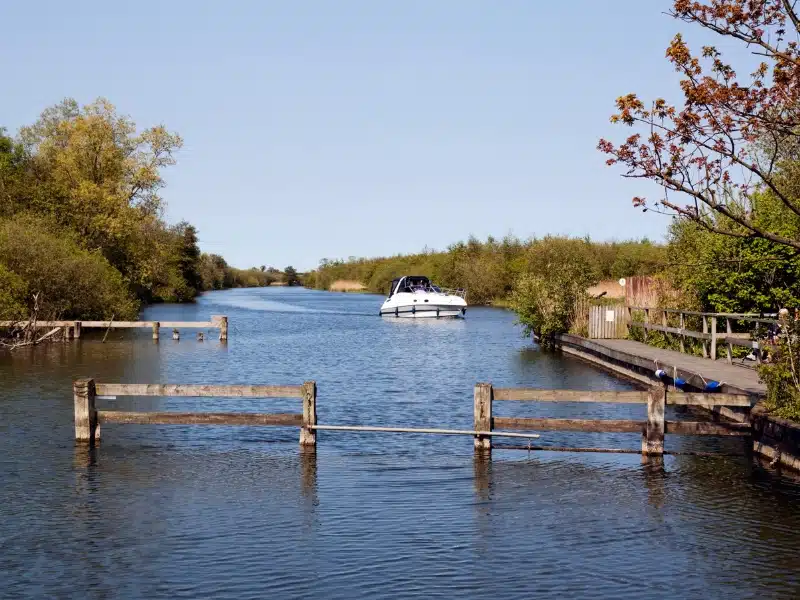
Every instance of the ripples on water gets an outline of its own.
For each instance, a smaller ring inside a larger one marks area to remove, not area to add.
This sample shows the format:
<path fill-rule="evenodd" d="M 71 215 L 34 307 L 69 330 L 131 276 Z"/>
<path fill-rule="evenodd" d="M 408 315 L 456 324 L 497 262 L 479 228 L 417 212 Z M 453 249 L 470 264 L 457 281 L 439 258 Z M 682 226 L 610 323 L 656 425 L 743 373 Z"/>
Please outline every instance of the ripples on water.
<path fill-rule="evenodd" d="M 627 389 L 626 385 L 573 360 L 539 353 L 520 337 L 509 312 L 472 308 L 465 321 L 398 321 L 376 317 L 379 297 L 330 294 L 294 289 L 220 291 L 204 296 L 196 306 L 161 306 L 148 309 L 147 318 L 205 321 L 211 313 L 230 315 L 230 343 L 198 342 L 187 331 L 180 343 L 167 338 L 155 345 L 144 332 L 113 333 L 104 345 L 94 335 L 79 343 L 47 346 L 0 357 L 0 593 L 3 597 L 108 598 L 429 598 L 434 597 L 797 598 L 800 591 L 798 483 L 757 466 L 750 458 L 667 456 L 663 467 L 643 465 L 637 455 L 495 452 L 491 462 L 474 459 L 469 438 L 319 432 L 317 455 L 299 452 L 297 429 L 105 426 L 101 448 L 89 454 L 73 448 L 70 379 L 87 374 L 104 381 L 200 383 L 296 383 L 315 378 L 319 384 L 319 422 L 471 428 L 473 383 L 561 388 Z M 114 407 L 144 410 L 297 410 L 297 400 L 173 399 L 147 398 L 104 402 Z M 496 403 L 496 414 L 564 417 L 643 418 L 644 406 Z M 636 435 L 543 432 L 541 444 L 637 448 Z M 667 437 L 667 448 L 742 452 L 743 441 Z"/>

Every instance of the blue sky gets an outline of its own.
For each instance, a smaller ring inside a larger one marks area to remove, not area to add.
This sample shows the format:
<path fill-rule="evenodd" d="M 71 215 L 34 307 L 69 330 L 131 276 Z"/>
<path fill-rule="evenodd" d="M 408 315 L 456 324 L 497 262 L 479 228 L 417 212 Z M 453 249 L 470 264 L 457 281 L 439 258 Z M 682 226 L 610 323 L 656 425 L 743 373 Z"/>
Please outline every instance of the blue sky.
<path fill-rule="evenodd" d="M 663 238 L 668 220 L 632 209 L 629 199 L 635 195 L 659 196 L 657 189 L 639 181 L 625 181 L 595 148 L 599 136 L 620 139 L 629 132 L 608 123 L 615 97 L 633 90 L 648 98 L 676 95 L 678 77 L 663 57 L 671 36 L 687 27 L 662 14 L 671 4 L 660 0 L 573 1 L 497 0 L 358 0 L 63 2 L 27 1 L 0 6 L 0 55 L 3 59 L 0 123 L 10 130 L 34 121 L 42 109 L 69 95 L 84 103 L 103 95 L 142 127 L 163 123 L 186 140 L 176 165 L 166 172 L 169 221 L 187 219 L 199 228 L 202 250 L 223 254 L 231 264 L 315 267 L 321 258 L 389 255 L 442 247 L 470 236 L 589 235 L 596 239 Z"/>

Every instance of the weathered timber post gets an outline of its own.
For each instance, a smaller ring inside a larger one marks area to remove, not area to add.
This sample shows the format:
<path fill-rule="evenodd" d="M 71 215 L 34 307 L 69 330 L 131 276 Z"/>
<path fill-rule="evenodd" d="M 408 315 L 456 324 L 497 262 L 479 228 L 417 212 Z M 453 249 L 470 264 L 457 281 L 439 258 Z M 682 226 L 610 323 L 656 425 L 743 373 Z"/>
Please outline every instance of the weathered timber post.
<path fill-rule="evenodd" d="M 644 311 L 644 321 L 643 334 L 643 338 L 645 343 L 647 342 L 648 334 L 648 330 L 646 326 L 647 325 L 649 324 L 649 308 L 645 308 Z"/>
<path fill-rule="evenodd" d="M 73 325 L 74 333 L 74 338 L 78 340 L 81 336 L 82 321 L 75 321 Z"/>
<path fill-rule="evenodd" d="M 227 341 L 228 335 L 228 317 L 223 315 L 212 315 L 212 320 L 220 330 L 219 341 Z"/>
<path fill-rule="evenodd" d="M 680 352 L 685 354 L 685 337 L 684 333 L 685 325 L 685 320 L 684 313 L 681 312 L 679 315 L 680 319 L 680 327 L 681 331 L 680 340 Z"/>
<path fill-rule="evenodd" d="M 667 311 L 663 309 L 662 314 L 662 326 L 665 328 L 669 327 L 668 326 L 668 320 Z"/>
<path fill-rule="evenodd" d="M 159 338 L 160 322 L 156 321 L 154 322 L 153 323 L 152 327 L 153 335 L 152 333 L 153 340 L 158 340 Z"/>
<path fill-rule="evenodd" d="M 180 334 L 178 329 L 173 329 L 172 334 L 172 339 L 175 340 L 179 340 L 180 338 Z"/>
<path fill-rule="evenodd" d="M 665 411 L 666 389 L 653 386 L 648 392 L 647 413 L 647 419 L 645 428 L 642 439 L 642 454 L 649 455 L 663 455 L 664 449 L 665 423 Z"/>
<path fill-rule="evenodd" d="M 75 441 L 92 444 L 100 440 L 100 428 L 97 419 L 97 413 L 95 405 L 96 393 L 95 383 L 94 379 L 88 378 L 76 379 L 73 384 L 74 410 Z"/>
<path fill-rule="evenodd" d="M 732 344 L 728 340 L 727 347 L 727 359 L 729 364 L 733 363 L 732 362 Z M 726 332 L 729 337 L 732 333 L 730 318 L 726 318 Z"/>
<path fill-rule="evenodd" d="M 477 383 L 474 389 L 474 431 L 492 431 L 492 412 L 493 388 L 491 384 L 487 383 Z M 477 450 L 491 450 L 491 437 L 484 435 L 476 435 L 474 439 L 474 448 Z"/>
<path fill-rule="evenodd" d="M 626 323 L 626 337 L 630 336 L 631 327 L 633 322 L 632 317 L 632 310 L 630 306 L 626 305 L 627 320 Z"/>
<path fill-rule="evenodd" d="M 717 356 L 717 317 L 712 315 L 711 320 L 711 356 L 711 360 L 716 360 Z"/>
<path fill-rule="evenodd" d="M 702 341 L 702 350 L 704 358 L 708 358 L 709 353 L 708 350 L 708 340 L 704 337 Z M 702 332 L 706 335 L 708 332 L 708 320 L 706 315 L 702 315 Z"/>
<path fill-rule="evenodd" d="M 300 435 L 300 446 L 316 446 L 316 430 L 310 427 L 317 425 L 316 401 L 317 390 L 315 381 L 308 381 L 303 384 L 303 408 L 302 423 Z"/>

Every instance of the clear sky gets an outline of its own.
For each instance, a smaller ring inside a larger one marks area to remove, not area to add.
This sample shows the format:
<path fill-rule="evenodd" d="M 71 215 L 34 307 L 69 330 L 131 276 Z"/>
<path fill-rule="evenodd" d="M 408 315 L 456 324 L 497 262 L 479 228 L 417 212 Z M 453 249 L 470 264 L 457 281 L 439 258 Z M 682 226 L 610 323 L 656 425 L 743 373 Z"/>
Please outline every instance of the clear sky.
<path fill-rule="evenodd" d="M 469 236 L 589 235 L 596 239 L 663 238 L 667 219 L 633 210 L 629 199 L 635 195 L 659 196 L 658 190 L 641 182 L 624 180 L 595 148 L 601 135 L 619 139 L 629 132 L 607 122 L 617 96 L 634 90 L 649 98 L 675 93 L 677 77 L 663 56 L 672 35 L 687 27 L 662 14 L 671 4 L 665 0 L 336 0 L 156 1 L 114 2 L 6 1 L 0 7 L 0 86 L 0 124 L 12 131 L 35 120 L 42 109 L 69 95 L 84 103 L 103 95 L 142 127 L 163 123 L 186 140 L 177 165 L 166 171 L 169 221 L 188 220 L 198 227 L 202 250 L 219 253 L 235 266 L 315 267 L 320 259 L 398 254 L 445 246 Z"/>

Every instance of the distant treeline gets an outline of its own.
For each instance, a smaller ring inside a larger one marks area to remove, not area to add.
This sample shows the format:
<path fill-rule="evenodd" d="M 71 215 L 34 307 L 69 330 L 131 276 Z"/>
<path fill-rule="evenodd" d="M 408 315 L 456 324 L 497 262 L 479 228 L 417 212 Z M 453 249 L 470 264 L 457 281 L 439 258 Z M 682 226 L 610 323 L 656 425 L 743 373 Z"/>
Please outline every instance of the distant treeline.
<path fill-rule="evenodd" d="M 162 169 L 175 163 L 174 154 L 183 145 L 180 137 L 159 125 L 138 133 L 131 119 L 118 115 L 112 105 L 101 99 L 84 107 L 69 99 L 44 111 L 35 124 L 22 128 L 13 138 L 0 128 L 0 319 L 24 319 L 37 307 L 40 318 L 135 319 L 142 303 L 191 301 L 202 290 L 241 286 L 260 286 L 279 281 L 295 282 L 298 277 L 265 268 L 242 271 L 228 266 L 221 256 L 200 254 L 196 229 L 186 221 L 172 226 L 163 220 L 164 203 L 158 192 L 163 186 Z"/>
<path fill-rule="evenodd" d="M 646 240 L 618 242 L 596 242 L 589 239 L 549 236 L 538 239 L 521 240 L 510 235 L 501 240 L 490 238 L 483 242 L 474 238 L 451 245 L 446 251 L 367 259 L 351 257 L 347 260 L 322 260 L 318 269 L 308 274 L 305 279 L 306 286 L 327 290 L 333 282 L 339 280 L 358 280 L 370 291 L 385 294 L 392 279 L 406 274 L 425 275 L 444 287 L 461 287 L 467 289 L 469 302 L 474 305 L 508 300 L 521 278 L 526 275 L 548 276 L 554 269 L 560 269 L 565 260 L 580 264 L 587 280 L 594 282 L 634 275 L 647 275 L 655 272 L 664 261 L 666 254 L 665 247 Z"/>

